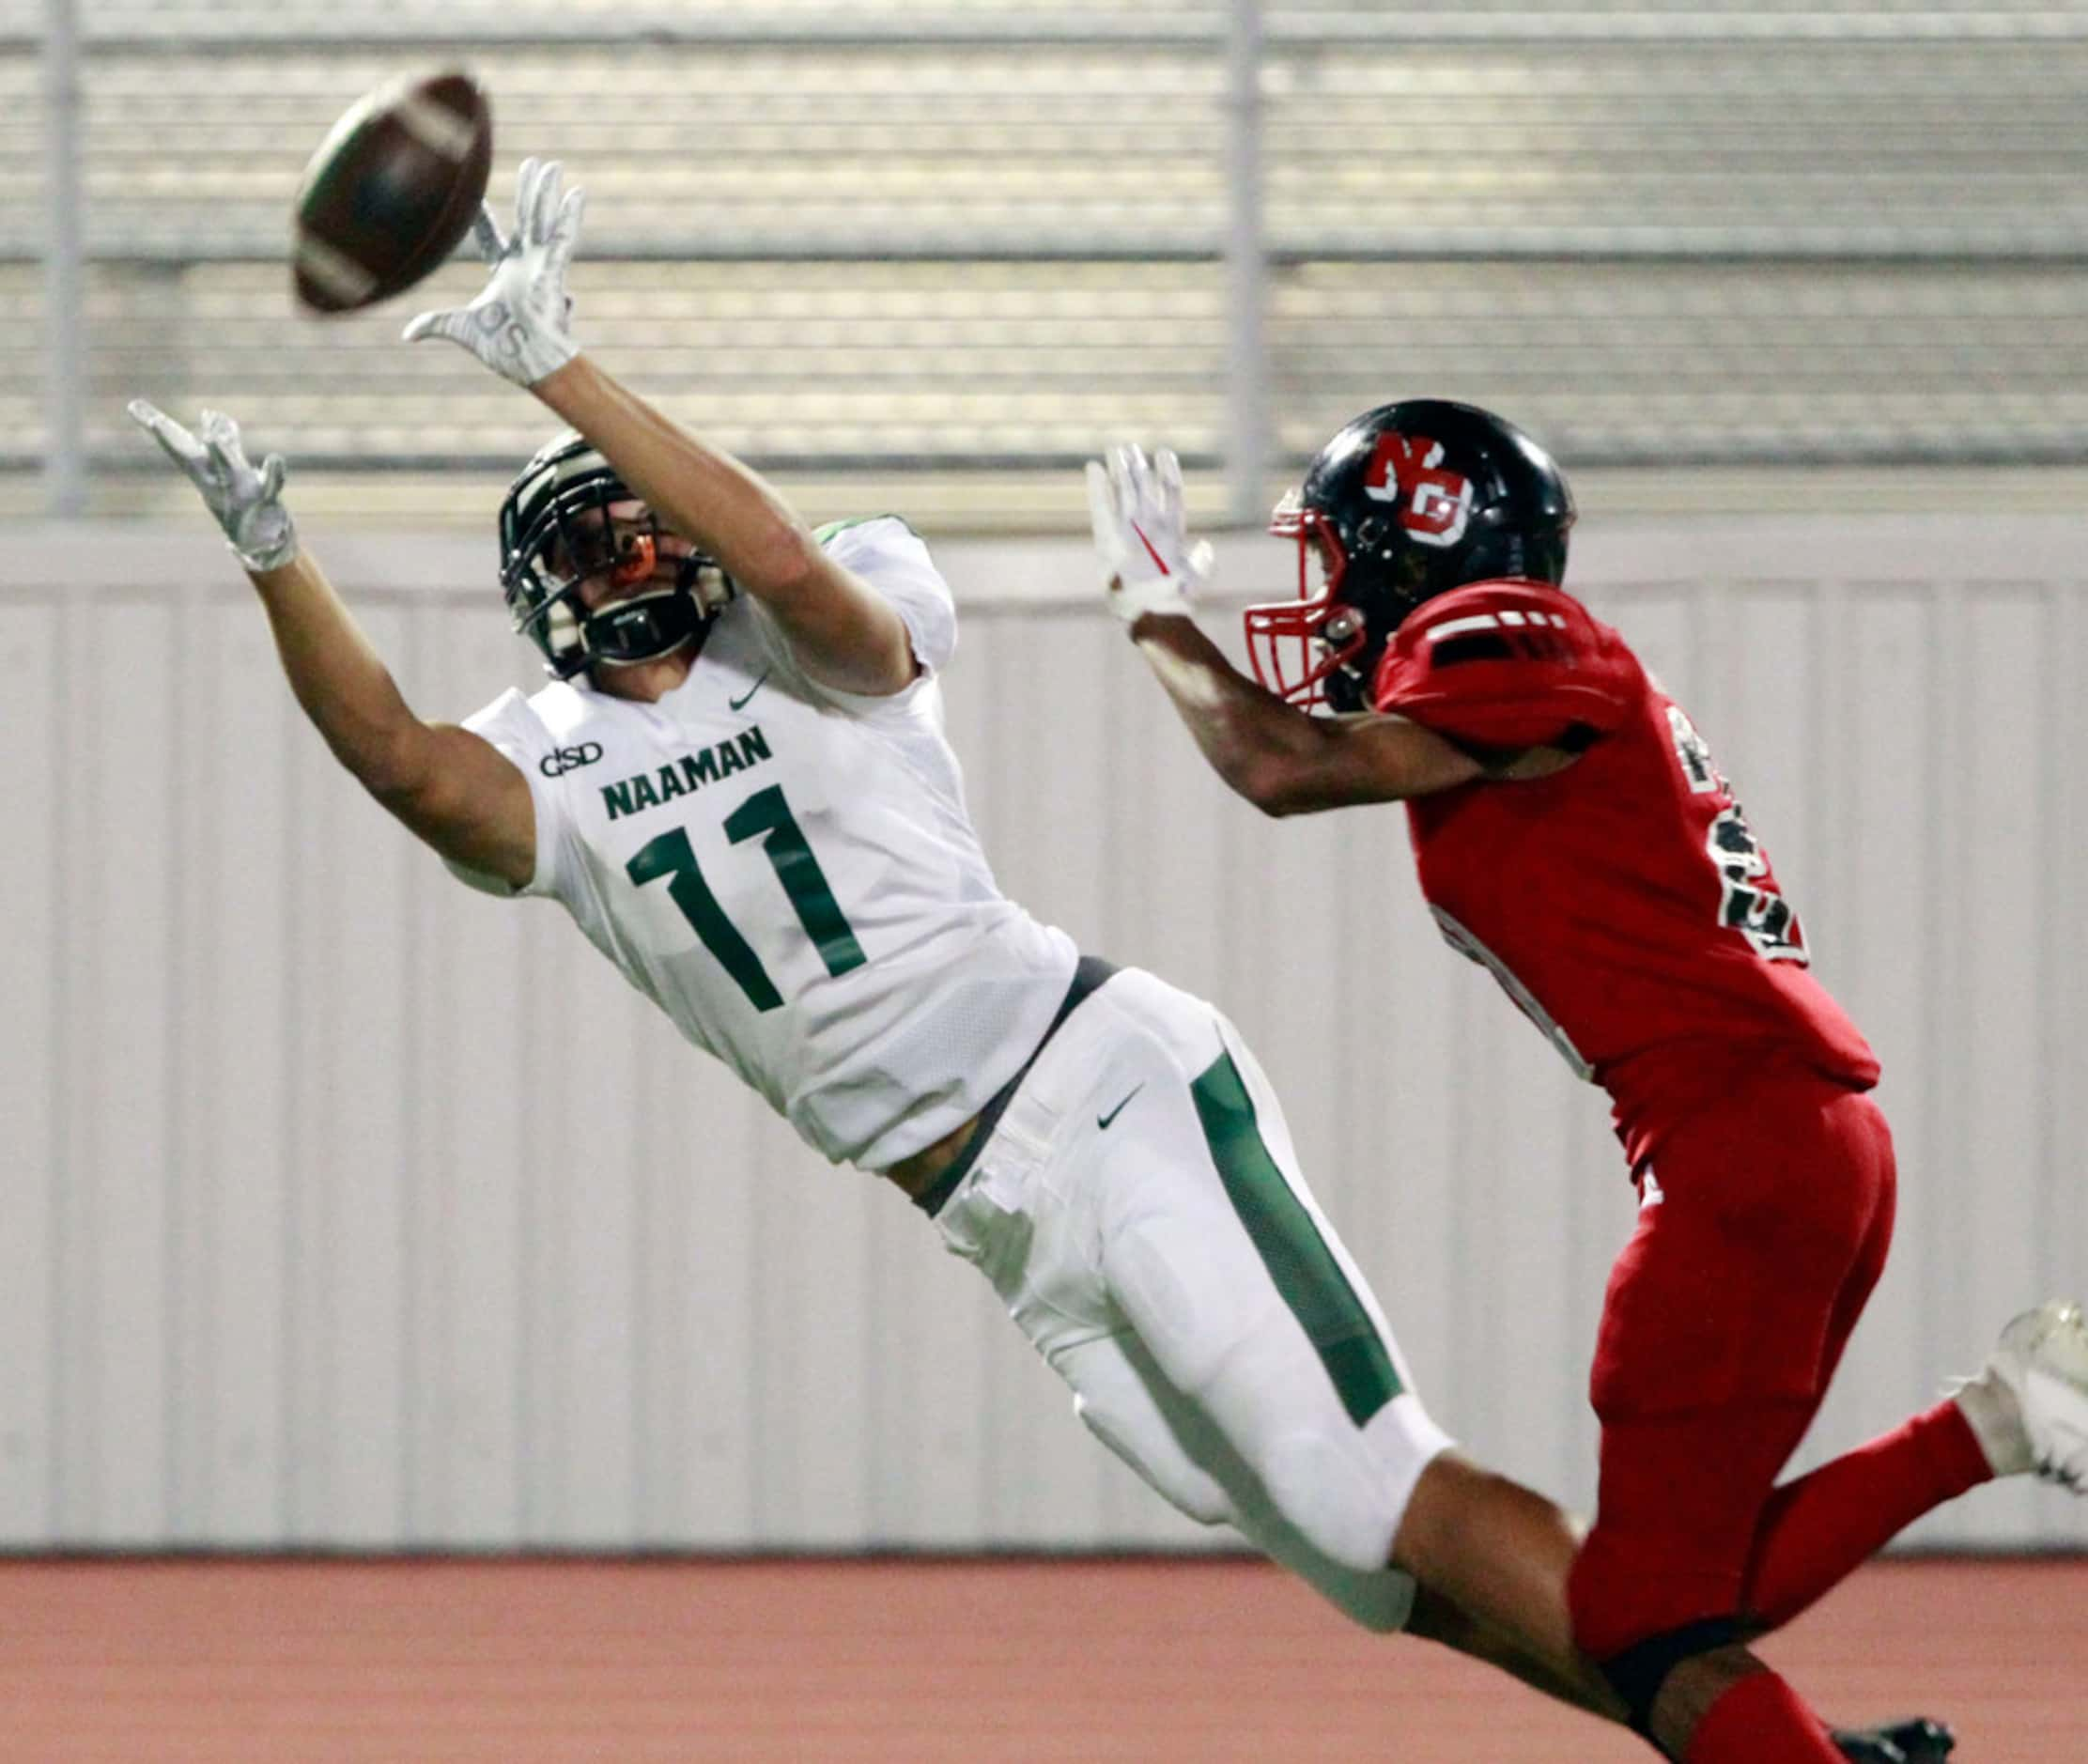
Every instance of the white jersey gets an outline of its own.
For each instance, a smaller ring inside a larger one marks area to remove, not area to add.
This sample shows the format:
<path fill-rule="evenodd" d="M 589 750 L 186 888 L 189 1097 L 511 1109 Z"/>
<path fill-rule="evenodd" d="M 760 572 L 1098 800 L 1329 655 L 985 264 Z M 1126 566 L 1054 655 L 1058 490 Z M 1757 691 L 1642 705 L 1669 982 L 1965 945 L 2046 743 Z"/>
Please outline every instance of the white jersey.
<path fill-rule="evenodd" d="M 939 679 L 956 644 L 953 600 L 920 541 L 895 517 L 842 526 L 822 538 L 829 553 L 889 599 L 908 627 L 921 676 L 889 698 L 846 694 L 812 683 L 760 605 L 742 596 L 720 611 L 685 683 L 649 705 L 556 682 L 527 697 L 512 689 L 466 722 L 522 770 L 536 809 L 536 872 L 521 892 L 559 900 L 595 945 L 698 1046 L 722 1059 L 827 1158 L 882 1169 L 937 1140 L 976 1114 L 1037 1048 L 1069 987 L 1078 952 L 1065 933 L 1038 922 L 999 892 L 965 809 L 960 765 L 946 739 Z M 451 864 L 465 880 L 505 895 L 507 885 Z"/>

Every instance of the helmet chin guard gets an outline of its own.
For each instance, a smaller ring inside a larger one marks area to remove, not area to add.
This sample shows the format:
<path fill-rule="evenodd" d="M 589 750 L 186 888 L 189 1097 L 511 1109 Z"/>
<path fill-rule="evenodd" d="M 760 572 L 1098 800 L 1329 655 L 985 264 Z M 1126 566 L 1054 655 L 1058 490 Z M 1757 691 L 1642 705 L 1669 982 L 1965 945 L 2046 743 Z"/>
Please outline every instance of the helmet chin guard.
<path fill-rule="evenodd" d="M 1513 425 L 1478 408 L 1444 400 L 1417 399 L 1379 407 L 1346 426 L 1311 462 L 1301 487 L 1279 503 L 1269 530 L 1298 547 L 1298 593 L 1294 600 L 1251 606 L 1244 614 L 1250 662 L 1263 686 L 1294 704 L 1347 710 L 1369 707 L 1372 674 L 1391 636 L 1413 610 L 1430 598 L 1473 582 L 1511 578 L 1557 584 L 1563 578 L 1574 506 L 1563 476 L 1548 454 Z M 1310 578 L 1314 552 L 1323 567 L 1317 589 Z"/>
<path fill-rule="evenodd" d="M 666 656 L 703 632 L 717 610 L 731 596 L 731 585 L 713 558 L 693 550 L 681 558 L 673 583 L 589 610 L 581 591 L 597 578 L 621 590 L 644 582 L 656 575 L 664 530 L 604 456 L 580 435 L 568 430 L 538 453 L 511 485 L 498 515 L 502 587 L 517 628 L 545 654 L 547 672 L 563 680 L 598 666 L 627 666 Z M 643 512 L 635 519 L 612 516 L 612 507 L 633 503 Z"/>
<path fill-rule="evenodd" d="M 580 621 L 579 637 L 586 666 L 627 666 L 667 656 L 704 628 L 709 616 L 692 585 L 681 579 L 673 586 L 603 606 Z M 696 560 L 702 566 L 708 567 L 707 560 Z"/>

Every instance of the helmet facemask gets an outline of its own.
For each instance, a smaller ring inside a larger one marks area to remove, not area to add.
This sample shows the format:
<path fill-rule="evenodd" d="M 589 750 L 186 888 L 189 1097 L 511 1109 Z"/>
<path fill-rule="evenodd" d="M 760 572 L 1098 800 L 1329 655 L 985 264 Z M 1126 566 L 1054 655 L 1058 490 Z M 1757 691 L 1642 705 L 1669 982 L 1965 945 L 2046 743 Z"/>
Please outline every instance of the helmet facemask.
<path fill-rule="evenodd" d="M 693 549 L 676 558 L 673 577 L 644 592 L 588 606 L 591 583 L 617 592 L 659 577 L 659 563 L 682 544 L 627 487 L 602 456 L 576 436 L 545 449 L 515 483 L 501 509 L 502 582 L 517 628 L 545 654 L 547 671 L 562 680 L 599 666 L 626 666 L 665 657 L 700 634 L 732 591 L 716 561 Z"/>
<path fill-rule="evenodd" d="M 1297 598 L 1250 606 L 1244 612 L 1249 660 L 1260 683 L 1285 701 L 1309 710 L 1323 704 L 1338 712 L 1368 708 L 1368 675 L 1391 629 L 1374 630 L 1369 612 L 1343 595 L 1351 574 L 1349 555 L 1334 525 L 1292 490 L 1277 504 L 1268 531 L 1275 536 L 1294 540 L 1297 549 Z M 1315 560 L 1319 565 L 1319 582 L 1313 580 Z"/>

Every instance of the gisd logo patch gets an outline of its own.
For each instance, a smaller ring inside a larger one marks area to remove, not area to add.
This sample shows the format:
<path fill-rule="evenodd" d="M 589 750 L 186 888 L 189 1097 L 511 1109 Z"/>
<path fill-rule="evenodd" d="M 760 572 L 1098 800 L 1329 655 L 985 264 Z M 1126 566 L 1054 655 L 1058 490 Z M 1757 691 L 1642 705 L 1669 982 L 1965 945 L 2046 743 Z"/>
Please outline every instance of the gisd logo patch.
<path fill-rule="evenodd" d="M 594 764 L 602 759 L 604 750 L 600 744 L 589 741 L 575 747 L 558 747 L 539 760 L 539 770 L 545 777 L 555 778 Z"/>
<path fill-rule="evenodd" d="M 1363 483 L 1366 493 L 1373 499 L 1397 505 L 1396 519 L 1421 543 L 1446 548 L 1457 543 L 1466 531 L 1475 495 L 1472 480 L 1442 467 L 1444 445 L 1425 438 L 1387 432 L 1380 436 Z"/>

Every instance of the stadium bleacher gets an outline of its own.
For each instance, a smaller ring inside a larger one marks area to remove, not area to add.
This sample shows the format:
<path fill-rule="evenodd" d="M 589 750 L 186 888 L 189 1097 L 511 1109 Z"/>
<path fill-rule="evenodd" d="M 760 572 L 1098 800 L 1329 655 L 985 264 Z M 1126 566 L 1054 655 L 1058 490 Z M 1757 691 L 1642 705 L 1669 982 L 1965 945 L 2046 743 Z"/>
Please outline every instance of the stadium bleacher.
<path fill-rule="evenodd" d="M 524 151 L 560 155 L 591 193 L 578 298 L 588 344 L 670 408 L 833 506 L 889 497 L 942 527 L 1051 527 L 1083 518 L 1069 465 L 1124 433 L 1171 441 L 1188 458 L 1200 508 L 1221 507 L 1230 411 L 1227 6 L 1149 0 L 1130 18 L 1104 0 L 714 4 L 692 9 L 456 0 L 440 13 L 363 0 L 285 0 L 267 10 L 192 0 L 83 0 L 79 69 L 91 509 L 147 513 L 178 498 L 121 423 L 124 396 L 222 404 L 297 462 L 302 504 L 395 520 L 482 519 L 487 491 L 541 438 L 535 411 L 458 361 L 394 344 L 414 295 L 375 314 L 318 323 L 294 311 L 282 261 L 288 208 L 305 157 L 349 99 L 398 68 L 463 60 L 496 101 L 499 202 Z M 2074 464 L 2088 443 L 2088 7 L 1639 3 L 1416 8 L 1268 5 L 1261 85 L 1266 392 L 1279 477 L 1361 403 L 1420 387 L 1508 410 L 1582 471 L 1682 472 Z M 0 45 L 0 512 L 38 507 L 45 360 L 43 7 L 4 0 Z M 475 273 L 458 262 L 426 286 L 430 302 L 469 296 Z"/>

